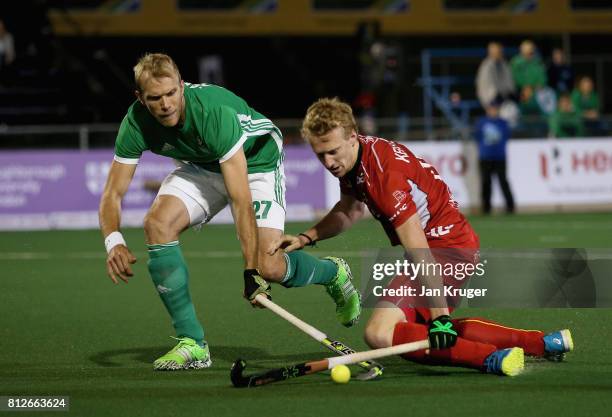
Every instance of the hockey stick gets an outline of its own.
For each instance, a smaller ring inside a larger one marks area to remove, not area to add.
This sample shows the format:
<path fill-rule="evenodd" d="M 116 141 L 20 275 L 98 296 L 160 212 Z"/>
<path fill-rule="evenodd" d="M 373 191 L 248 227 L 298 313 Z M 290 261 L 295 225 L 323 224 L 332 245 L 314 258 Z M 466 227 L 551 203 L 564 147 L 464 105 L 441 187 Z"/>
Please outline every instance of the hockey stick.
<path fill-rule="evenodd" d="M 427 339 L 419 341 L 403 344 L 390 347 L 354 353 L 343 356 L 338 356 L 316 361 L 305 362 L 262 372 L 251 375 L 243 375 L 247 365 L 245 361 L 241 359 L 236 360 L 232 366 L 230 376 L 233 386 L 239 388 L 254 387 L 288 379 L 298 377 L 315 373 L 330 369 L 337 365 L 357 363 L 363 361 L 368 361 L 387 356 L 398 355 L 423 349 L 429 348 L 429 341 Z"/>
<path fill-rule="evenodd" d="M 346 355 L 354 353 L 356 351 L 339 341 L 329 339 L 327 335 L 314 327 L 303 321 L 261 294 L 256 297 L 257 302 L 292 324 L 325 346 L 330 350 L 340 355 Z M 383 374 L 383 366 L 375 361 L 358 361 L 357 365 L 368 371 L 357 376 L 356 379 L 363 380 L 371 380 Z"/>

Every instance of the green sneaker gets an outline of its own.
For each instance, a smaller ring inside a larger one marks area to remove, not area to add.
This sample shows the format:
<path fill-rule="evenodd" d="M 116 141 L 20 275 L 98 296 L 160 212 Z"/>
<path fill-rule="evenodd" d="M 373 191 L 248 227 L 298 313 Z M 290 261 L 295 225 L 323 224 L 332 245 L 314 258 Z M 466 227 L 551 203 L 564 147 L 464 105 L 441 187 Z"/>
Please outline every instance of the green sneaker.
<path fill-rule="evenodd" d="M 350 327 L 357 323 L 361 313 L 361 300 L 359 292 L 355 288 L 352 282 L 352 274 L 348 263 L 343 259 L 335 257 L 325 257 L 324 259 L 330 260 L 336 264 L 338 268 L 336 276 L 330 283 L 325 286 L 327 292 L 332 298 L 336 305 L 336 316 L 339 322 L 346 327 Z"/>
<path fill-rule="evenodd" d="M 206 343 L 203 347 L 197 344 L 195 340 L 186 337 L 178 338 L 172 337 L 180 342 L 167 353 L 154 361 L 154 370 L 163 371 L 171 371 L 187 369 L 200 369 L 210 367 L 212 363 L 208 346 Z"/>

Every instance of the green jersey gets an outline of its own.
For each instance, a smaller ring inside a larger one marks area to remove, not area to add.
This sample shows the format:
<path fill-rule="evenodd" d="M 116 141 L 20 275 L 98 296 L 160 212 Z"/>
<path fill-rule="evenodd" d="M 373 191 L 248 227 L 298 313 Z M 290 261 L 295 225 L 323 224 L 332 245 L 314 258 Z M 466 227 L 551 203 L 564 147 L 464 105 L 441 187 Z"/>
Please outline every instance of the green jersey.
<path fill-rule="evenodd" d="M 214 85 L 185 83 L 184 93 L 185 103 L 185 120 L 181 126 L 163 127 L 138 100 L 131 105 L 121 124 L 115 144 L 115 160 L 122 163 L 137 164 L 142 153 L 147 150 L 157 154 L 192 163 L 213 172 L 220 172 L 219 164 L 230 158 L 242 147 L 246 156 L 249 173 L 273 172 L 282 159 L 282 136 L 280 130 L 267 118 L 253 109 L 242 99 L 226 89 Z"/>
<path fill-rule="evenodd" d="M 519 90 L 525 86 L 540 87 L 546 86 L 547 82 L 547 76 L 545 66 L 537 56 L 529 60 L 519 54 L 511 60 L 511 71 L 516 85 Z"/>
<path fill-rule="evenodd" d="M 575 89 L 571 95 L 571 99 L 573 103 L 575 110 L 580 113 L 591 110 L 599 111 L 600 105 L 599 98 L 597 93 L 593 91 L 587 95 L 582 95 L 578 89 Z"/>

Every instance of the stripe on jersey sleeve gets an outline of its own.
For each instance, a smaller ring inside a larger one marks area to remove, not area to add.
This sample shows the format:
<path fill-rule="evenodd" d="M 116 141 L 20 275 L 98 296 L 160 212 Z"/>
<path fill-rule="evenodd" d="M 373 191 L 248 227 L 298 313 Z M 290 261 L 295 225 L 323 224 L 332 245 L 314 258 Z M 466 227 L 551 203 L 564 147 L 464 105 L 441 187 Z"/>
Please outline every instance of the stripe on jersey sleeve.
<path fill-rule="evenodd" d="M 418 187 L 416 183 L 415 183 L 409 179 L 407 180 L 411 188 L 410 193 L 420 219 L 422 228 L 425 229 L 428 222 L 431 216 L 428 210 L 427 194 Z"/>
<path fill-rule="evenodd" d="M 117 162 L 124 164 L 133 165 L 137 165 L 139 161 L 139 158 L 125 158 L 114 155 L 114 160 Z"/>
<path fill-rule="evenodd" d="M 243 133 L 243 134 L 230 150 L 224 155 L 219 159 L 219 163 L 222 163 L 226 161 L 231 158 L 234 154 L 236 154 L 250 135 L 246 134 L 248 133 Z"/>

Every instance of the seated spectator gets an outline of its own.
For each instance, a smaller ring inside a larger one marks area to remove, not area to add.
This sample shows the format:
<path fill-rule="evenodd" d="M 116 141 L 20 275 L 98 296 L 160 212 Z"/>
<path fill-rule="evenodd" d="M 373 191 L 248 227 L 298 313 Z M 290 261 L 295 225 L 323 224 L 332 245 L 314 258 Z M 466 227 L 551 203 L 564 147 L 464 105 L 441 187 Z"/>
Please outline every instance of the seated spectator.
<path fill-rule="evenodd" d="M 524 86 L 521 90 L 519 105 L 521 116 L 541 116 L 543 112 L 538 101 L 533 86 Z"/>
<path fill-rule="evenodd" d="M 515 96 L 515 87 L 510 67 L 503 55 L 503 46 L 497 42 L 490 42 L 488 45 L 488 55 L 482 62 L 479 67 L 477 74 L 476 81 L 477 96 L 484 109 L 488 104 L 494 101 L 506 100 Z"/>
<path fill-rule="evenodd" d="M 547 77 L 545 67 L 540 58 L 536 53 L 536 48 L 534 43 L 529 40 L 524 40 L 520 46 L 520 53 L 511 59 L 511 69 L 514 81 L 517 89 L 521 90 L 528 85 L 534 89 L 543 87 L 547 85 Z"/>
<path fill-rule="evenodd" d="M 557 109 L 549 118 L 549 136 L 557 138 L 568 138 L 584 136 L 584 127 L 582 118 L 579 113 L 575 110 L 570 97 L 568 94 L 563 94 L 559 97 Z"/>
<path fill-rule="evenodd" d="M 588 120 L 595 120 L 599 118 L 600 107 L 600 103 L 598 95 L 594 90 L 593 80 L 588 76 L 581 77 L 571 95 L 571 100 L 576 111 L 584 118 Z"/>
<path fill-rule="evenodd" d="M 560 48 L 554 48 L 552 54 L 552 61 L 548 68 L 548 85 L 555 90 L 558 94 L 569 93 L 573 87 L 574 81 L 574 72 L 570 65 L 567 62 L 564 51 Z"/>
<path fill-rule="evenodd" d="M 547 135 L 548 131 L 548 124 L 543 110 L 533 87 L 529 86 L 525 86 L 521 89 L 518 106 L 520 115 L 519 120 L 514 132 L 516 137 L 543 137 Z"/>

